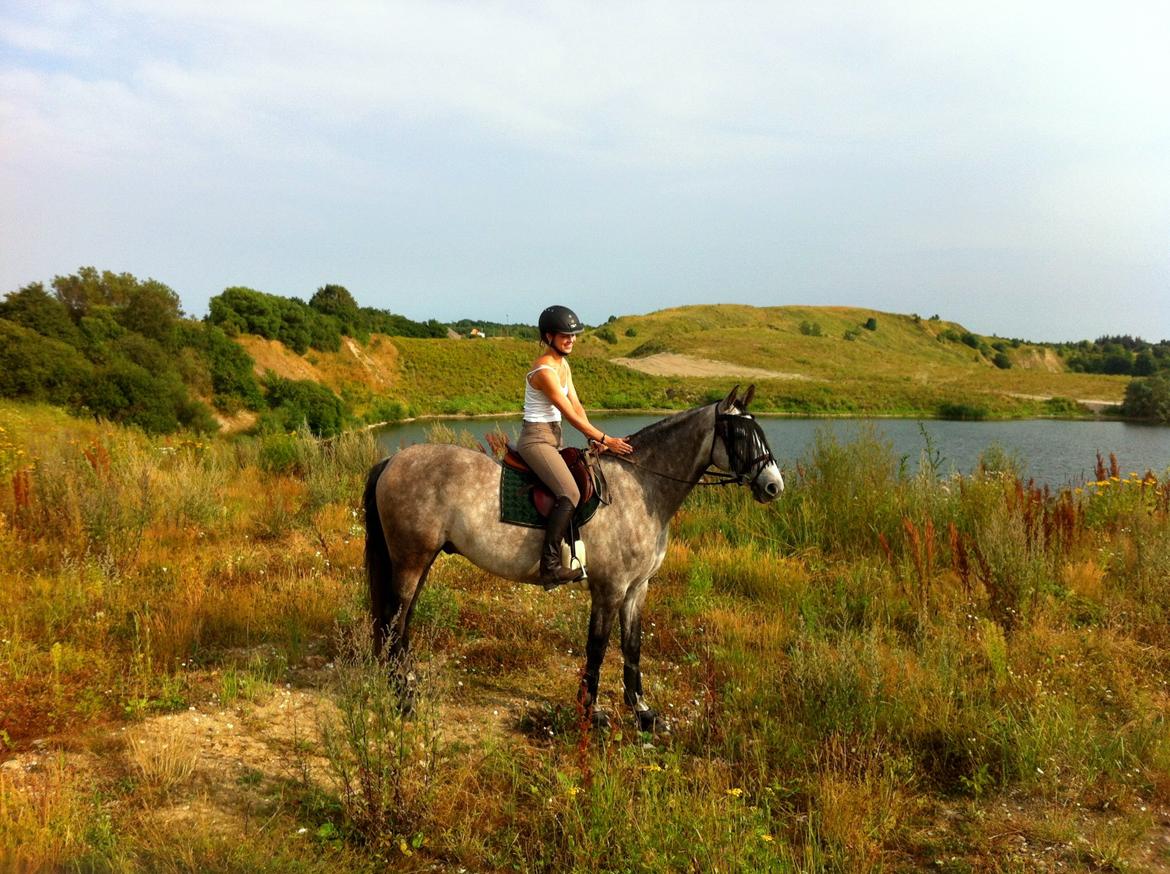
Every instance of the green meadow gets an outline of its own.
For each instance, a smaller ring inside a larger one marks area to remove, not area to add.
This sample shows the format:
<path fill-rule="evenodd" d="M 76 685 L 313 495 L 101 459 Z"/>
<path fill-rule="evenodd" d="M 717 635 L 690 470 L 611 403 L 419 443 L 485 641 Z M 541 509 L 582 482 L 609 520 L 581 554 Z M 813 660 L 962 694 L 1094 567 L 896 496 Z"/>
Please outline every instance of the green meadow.
<path fill-rule="evenodd" d="M 1096 483 L 1054 494 L 1020 483 L 1011 459 L 992 449 L 976 475 L 944 478 L 927 463 L 912 476 L 873 433 L 841 445 L 826 434 L 788 476 L 788 491 L 774 505 L 756 505 L 743 490 L 697 489 L 675 519 L 671 547 L 646 604 L 643 662 L 649 700 L 672 720 L 669 736 L 638 735 L 620 707 L 620 655 L 612 647 L 602 679 L 602 703 L 616 716 L 610 730 L 583 731 L 572 702 L 583 657 L 588 593 L 518 586 L 490 577 L 454 555 L 436 562 L 414 620 L 415 670 L 423 689 L 415 712 L 404 716 L 368 654 L 359 492 L 376 450 L 367 433 L 328 440 L 287 432 L 234 440 L 164 437 L 71 418 L 48 407 L 0 402 L 0 869 L 22 871 L 843 871 L 1161 871 L 1170 794 L 1170 737 L 1166 723 L 1170 650 L 1170 491 L 1165 472 L 1135 472 L 1100 458 Z M 463 440 L 456 429 L 435 430 L 434 439 Z"/>

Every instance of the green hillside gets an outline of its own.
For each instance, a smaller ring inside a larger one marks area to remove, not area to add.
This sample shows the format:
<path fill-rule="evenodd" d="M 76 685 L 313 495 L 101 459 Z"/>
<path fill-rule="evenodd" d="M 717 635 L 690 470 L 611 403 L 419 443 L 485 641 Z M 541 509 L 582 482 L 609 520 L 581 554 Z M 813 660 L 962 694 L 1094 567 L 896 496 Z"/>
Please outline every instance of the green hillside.
<path fill-rule="evenodd" d="M 757 380 L 764 402 L 773 410 L 799 412 L 861 412 L 895 414 L 933 414 L 944 404 L 982 408 L 987 415 L 1011 416 L 1076 413 L 1072 399 L 1114 404 L 1122 401 L 1128 377 L 1069 372 L 1051 347 L 975 335 L 956 323 L 856 308 L 799 306 L 763 308 L 735 305 L 712 305 L 669 309 L 645 315 L 620 317 L 593 332 L 610 360 L 628 357 L 638 360 L 669 353 L 776 372 L 783 377 Z"/>
<path fill-rule="evenodd" d="M 340 285 L 323 285 L 307 302 L 235 285 L 211 299 L 209 316 L 199 321 L 184 315 L 178 293 L 159 281 L 86 268 L 8 293 L 0 303 L 0 397 L 56 404 L 80 415 L 132 425 L 151 432 L 235 430 L 286 431 L 306 424 L 317 434 L 334 434 L 359 424 L 419 415 L 509 413 L 519 410 L 523 373 L 539 351 L 530 326 L 458 321 L 458 333 L 436 321 L 416 322 L 385 310 L 363 307 Z M 849 414 L 967 418 L 1116 414 L 1132 377 L 1151 377 L 1127 408 L 1132 416 L 1166 420 L 1170 413 L 1170 345 L 1121 336 L 1058 346 L 979 336 L 956 323 L 856 308 L 795 306 L 702 305 L 613 318 L 583 335 L 573 358 L 578 393 L 591 409 L 679 409 L 722 396 L 733 383 L 757 383 L 757 410 L 794 414 Z M 489 337 L 470 339 L 473 326 Z"/>

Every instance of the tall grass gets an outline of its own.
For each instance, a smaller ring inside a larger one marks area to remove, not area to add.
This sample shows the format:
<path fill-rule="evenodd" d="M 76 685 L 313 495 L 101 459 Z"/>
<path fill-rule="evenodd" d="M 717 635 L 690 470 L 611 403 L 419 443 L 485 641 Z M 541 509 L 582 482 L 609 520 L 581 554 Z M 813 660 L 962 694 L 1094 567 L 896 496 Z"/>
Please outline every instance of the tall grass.
<path fill-rule="evenodd" d="M 356 869 L 582 870 L 871 871 L 951 866 L 952 870 L 1038 867 L 1028 847 L 1069 868 L 1138 865 L 1153 811 L 1170 803 L 1170 742 L 1166 722 L 1170 652 L 1170 491 L 1165 477 L 1108 471 L 1085 487 L 1053 493 L 1019 480 L 1012 460 L 990 451 L 978 474 L 950 477 L 926 463 L 913 473 L 870 431 L 844 443 L 823 435 L 787 478 L 789 489 L 777 503 L 758 506 L 744 490 L 697 490 L 683 507 L 644 615 L 646 694 L 675 724 L 670 739 L 642 736 L 621 719 L 610 732 L 582 733 L 570 708 L 585 637 L 585 598 L 568 591 L 551 596 L 494 580 L 453 555 L 436 561 L 415 618 L 416 672 L 429 690 L 414 715 L 403 711 L 366 651 L 358 496 L 375 448 L 363 434 L 322 441 L 300 432 L 232 443 L 147 439 L 133 432 L 51 419 L 33 408 L 0 408 L 5 437 L 0 497 L 0 733 L 0 792 L 0 867 L 103 870 Z M 321 729 L 298 734 L 290 750 L 307 765 L 270 770 L 258 759 L 241 776 L 239 809 L 223 808 L 206 828 L 174 825 L 154 808 L 210 801 L 191 734 L 168 736 L 155 716 L 228 708 L 239 720 L 296 687 L 322 698 Z M 603 703 L 619 701 L 620 658 L 612 651 L 602 680 Z M 81 749 L 91 767 L 60 758 Z M 464 440 L 448 429 L 434 439 Z"/>

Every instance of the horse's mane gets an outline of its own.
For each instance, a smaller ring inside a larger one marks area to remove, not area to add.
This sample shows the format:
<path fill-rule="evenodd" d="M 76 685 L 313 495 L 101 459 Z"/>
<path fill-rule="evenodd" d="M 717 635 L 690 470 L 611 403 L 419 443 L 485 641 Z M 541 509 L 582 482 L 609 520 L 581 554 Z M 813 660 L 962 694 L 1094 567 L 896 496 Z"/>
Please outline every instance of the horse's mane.
<path fill-rule="evenodd" d="M 664 419 L 651 423 L 628 437 L 627 441 L 636 447 L 656 442 L 658 438 L 665 433 L 674 429 L 685 420 L 705 409 L 707 406 L 693 408 L 676 413 Z"/>

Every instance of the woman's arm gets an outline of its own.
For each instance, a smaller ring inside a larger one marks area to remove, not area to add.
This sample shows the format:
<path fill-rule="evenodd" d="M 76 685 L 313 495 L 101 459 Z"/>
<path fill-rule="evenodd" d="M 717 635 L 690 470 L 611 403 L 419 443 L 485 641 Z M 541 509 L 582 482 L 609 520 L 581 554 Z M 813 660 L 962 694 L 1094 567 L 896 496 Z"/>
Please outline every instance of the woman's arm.
<path fill-rule="evenodd" d="M 542 369 L 531 375 L 530 381 L 533 386 L 543 392 L 566 420 L 591 441 L 600 443 L 606 448 L 622 454 L 628 454 L 634 450 L 623 438 L 609 436 L 590 423 L 578 398 L 570 376 L 567 395 L 562 393 L 558 378 L 552 370 Z"/>

